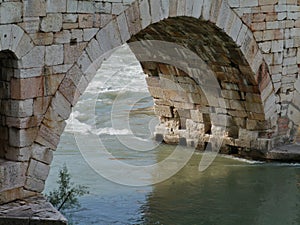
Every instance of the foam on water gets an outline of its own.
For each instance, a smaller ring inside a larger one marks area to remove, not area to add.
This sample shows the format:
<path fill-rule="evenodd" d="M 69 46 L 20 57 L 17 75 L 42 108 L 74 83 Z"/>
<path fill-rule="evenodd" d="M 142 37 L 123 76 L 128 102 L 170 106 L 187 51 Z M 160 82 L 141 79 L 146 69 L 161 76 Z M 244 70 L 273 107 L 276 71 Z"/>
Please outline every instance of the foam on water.
<path fill-rule="evenodd" d="M 102 135 L 106 134 L 109 135 L 128 135 L 132 133 L 130 130 L 124 129 L 121 130 L 115 129 L 111 127 L 106 127 L 104 128 L 100 128 L 91 132 L 95 133 L 93 134 Z"/>
<path fill-rule="evenodd" d="M 98 135 L 128 135 L 133 133 L 127 129 L 115 129 L 102 123 L 99 125 L 103 127 L 96 127 L 94 124 L 97 119 L 105 116 L 105 120 L 110 118 L 111 109 L 110 105 L 114 104 L 114 99 L 119 95 L 126 93 L 124 92 L 135 93 L 148 93 L 145 77 L 146 76 L 143 72 L 139 63 L 127 45 L 124 45 L 116 50 L 116 51 L 108 60 L 104 62 L 94 78 L 91 82 L 78 103 L 74 108 L 69 120 L 67 120 L 67 126 L 64 131 L 71 133 L 79 133 L 87 135 L 92 133 Z M 92 108 L 101 109 L 102 114 L 96 115 L 95 110 Z"/>

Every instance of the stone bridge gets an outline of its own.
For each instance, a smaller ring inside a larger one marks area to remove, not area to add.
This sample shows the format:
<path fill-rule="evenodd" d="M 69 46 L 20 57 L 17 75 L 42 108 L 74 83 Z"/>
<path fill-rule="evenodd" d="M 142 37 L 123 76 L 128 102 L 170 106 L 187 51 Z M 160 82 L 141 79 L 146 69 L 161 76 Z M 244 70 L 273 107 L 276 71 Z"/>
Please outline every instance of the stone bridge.
<path fill-rule="evenodd" d="M 43 191 L 53 154 L 58 144 L 71 110 L 107 56 L 107 52 L 125 43 L 132 43 L 131 48 L 139 60 L 145 73 L 150 92 L 154 99 L 156 113 L 161 119 L 156 131 L 156 138 L 163 140 L 167 143 L 183 144 L 196 147 L 201 150 L 206 148 L 218 134 L 222 134 L 221 151 L 255 157 L 268 158 L 270 152 L 274 147 L 288 145 L 297 141 L 299 134 L 300 79 L 298 79 L 300 64 L 300 0 L 64 0 L 0 0 L 0 7 L 0 133 L 0 204 L 35 195 Z M 173 42 L 174 49 L 165 46 Z"/>

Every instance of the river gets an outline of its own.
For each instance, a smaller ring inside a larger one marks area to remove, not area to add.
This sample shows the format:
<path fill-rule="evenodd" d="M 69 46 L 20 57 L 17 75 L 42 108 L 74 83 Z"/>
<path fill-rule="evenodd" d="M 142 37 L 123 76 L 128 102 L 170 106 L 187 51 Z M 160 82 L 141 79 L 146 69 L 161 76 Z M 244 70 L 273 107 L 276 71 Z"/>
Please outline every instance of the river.
<path fill-rule="evenodd" d="M 155 184 L 152 174 L 143 169 L 139 170 L 138 175 L 125 171 L 128 176 L 118 177 L 123 182 L 115 182 L 119 179 L 111 179 L 106 173 L 122 172 L 115 162 L 120 161 L 138 167 L 152 165 L 169 157 L 177 147 L 156 143 L 153 139 L 153 129 L 158 122 L 153 113 L 153 102 L 148 93 L 143 73 L 138 63 L 127 46 L 121 46 L 108 60 L 104 62 L 91 84 L 74 109 L 63 134 L 52 164 L 50 173 L 46 183 L 45 194 L 57 187 L 56 182 L 59 170 L 66 164 L 75 184 L 80 184 L 88 187 L 90 193 L 80 198 L 81 207 L 67 212 L 74 224 L 87 225 L 93 224 L 102 225 L 114 224 L 119 225 L 131 224 L 158 225 L 294 225 L 300 225 L 300 164 L 265 163 L 238 159 L 226 156 L 218 156 L 209 168 L 203 172 L 199 172 L 198 167 L 203 154 L 194 152 L 189 160 L 181 170 L 162 182 Z M 102 148 L 111 153 L 111 158 L 105 158 L 101 152 L 92 152 L 93 162 L 84 160 L 85 153 L 96 147 Z M 93 167 L 95 162 L 101 164 L 106 172 L 97 173 Z M 92 137 L 98 137 L 102 145 L 95 146 Z"/>

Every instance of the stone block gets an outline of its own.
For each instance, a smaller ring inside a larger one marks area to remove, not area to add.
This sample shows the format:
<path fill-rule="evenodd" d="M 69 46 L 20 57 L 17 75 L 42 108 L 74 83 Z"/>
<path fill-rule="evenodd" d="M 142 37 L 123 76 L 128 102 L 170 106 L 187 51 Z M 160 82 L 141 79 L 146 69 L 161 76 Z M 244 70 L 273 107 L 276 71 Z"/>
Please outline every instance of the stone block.
<path fill-rule="evenodd" d="M 79 90 L 78 90 L 76 86 L 71 79 L 66 77 L 62 82 L 60 85 L 59 90 L 70 103 L 73 107 L 76 104 L 80 96 L 81 95 Z"/>
<path fill-rule="evenodd" d="M 37 32 L 38 32 L 39 28 L 40 20 L 39 22 L 39 17 L 31 17 L 27 18 L 24 18 L 24 22 L 23 23 L 19 23 L 19 26 L 24 29 L 27 33 L 31 33 L 33 34 Z"/>
<path fill-rule="evenodd" d="M 43 123 L 46 127 L 52 131 L 52 133 L 57 134 L 59 137 L 63 132 L 64 130 L 66 125 L 66 121 L 62 120 L 52 120 L 47 118 L 49 117 L 45 117 L 45 118 L 43 122 Z"/>
<path fill-rule="evenodd" d="M 44 190 L 45 184 L 43 180 L 41 180 L 31 177 L 27 176 L 26 179 L 24 188 L 27 189 L 27 190 L 41 193 Z"/>
<path fill-rule="evenodd" d="M 75 29 L 79 28 L 79 24 L 77 23 L 63 23 L 63 29 L 66 30 Z"/>
<path fill-rule="evenodd" d="M 4 24 L 21 22 L 22 20 L 22 10 L 23 4 L 20 2 L 2 2 L 0 6 L 0 24 Z"/>
<path fill-rule="evenodd" d="M 8 116 L 19 117 L 29 117 L 33 115 L 33 99 L 28 99 L 26 100 L 12 100 L 9 102 L 10 106 L 10 112 L 8 112 Z"/>
<path fill-rule="evenodd" d="M 40 145 L 36 143 L 34 143 L 31 149 L 32 149 L 32 158 L 44 163 L 50 165 L 53 159 L 53 150 L 44 146 Z"/>
<path fill-rule="evenodd" d="M 64 63 L 67 64 L 72 64 L 78 60 L 78 59 L 82 53 L 84 48 L 86 47 L 87 43 L 79 43 L 74 45 L 66 44 L 64 46 Z"/>
<path fill-rule="evenodd" d="M 86 52 L 82 52 L 84 53 L 78 58 L 77 63 L 81 69 L 82 71 L 85 75 L 85 76 L 90 73 L 90 71 L 92 71 L 91 73 L 94 75 L 95 75 L 97 70 L 99 69 L 97 68 L 93 68 L 93 63 Z"/>
<path fill-rule="evenodd" d="M 77 12 L 80 13 L 89 13 L 94 14 L 96 10 L 95 4 L 96 6 L 95 2 L 91 1 L 78 1 L 77 6 Z M 101 4 L 103 4 L 102 2 Z"/>
<path fill-rule="evenodd" d="M 68 119 L 71 112 L 71 105 L 65 97 L 64 97 L 58 90 L 53 98 L 51 105 L 56 112 L 64 119 Z"/>
<path fill-rule="evenodd" d="M 89 28 L 93 27 L 94 19 L 94 15 L 92 14 L 79 14 L 78 19 L 79 24 L 79 28 Z"/>
<path fill-rule="evenodd" d="M 37 129 L 35 126 L 34 128 L 22 129 L 13 128 L 9 128 L 9 142 L 10 146 L 15 147 L 26 147 L 31 146 L 37 135 Z"/>
<path fill-rule="evenodd" d="M 211 6 L 210 13 L 210 17 L 209 21 L 210 21 L 215 24 L 217 22 L 219 14 L 222 13 L 219 11 L 225 11 L 224 8 L 225 7 L 227 6 L 228 9 L 228 7 L 227 2 L 219 1 L 212 1 Z M 230 11 L 225 12 L 229 14 L 227 18 L 229 18 L 233 16 L 232 12 Z M 228 26 L 231 27 L 231 24 Z M 233 20 L 234 19 L 230 20 L 233 21 Z"/>
<path fill-rule="evenodd" d="M 230 105 L 230 109 L 232 109 L 242 111 L 245 109 L 245 105 L 244 105 L 245 103 L 241 101 L 234 100 L 230 100 L 229 105 Z"/>
<path fill-rule="evenodd" d="M 141 19 L 141 25 L 142 29 L 146 28 L 149 24 L 150 26 L 151 21 L 151 17 L 149 4 L 148 0 L 139 0 L 139 4 Z"/>
<path fill-rule="evenodd" d="M 118 27 L 117 20 L 113 20 L 103 28 L 98 34 L 102 33 L 102 38 L 104 34 L 109 40 L 109 42 L 105 43 L 107 46 L 108 47 L 103 47 L 104 45 L 104 43 L 97 37 L 97 39 L 101 47 L 105 50 L 110 50 L 113 48 L 115 48 L 120 46 L 123 44 L 122 41 L 120 32 Z M 104 38 L 103 42 L 105 40 Z"/>
<path fill-rule="evenodd" d="M 8 127 L 12 127 L 16 128 L 21 129 L 31 128 L 39 126 L 43 118 L 41 117 L 43 116 L 33 116 L 31 117 L 21 118 L 11 117 L 7 117 L 6 119 L 6 123 Z"/>
<path fill-rule="evenodd" d="M 52 73 L 55 74 L 63 74 L 67 72 L 72 66 L 72 64 L 63 64 L 61 65 L 57 65 L 52 67 Z"/>
<path fill-rule="evenodd" d="M 142 29 L 141 26 L 140 12 L 139 11 L 138 1 L 136 1 L 132 6 L 125 10 L 125 14 L 127 19 L 128 27 L 130 29 L 128 29 L 131 35 L 135 35 L 136 34 Z"/>
<path fill-rule="evenodd" d="M 240 1 L 240 7 L 252 7 L 259 6 L 258 0 L 242 0 L 244 1 Z"/>
<path fill-rule="evenodd" d="M 31 159 L 29 163 L 29 166 L 26 175 L 37 179 L 45 181 L 48 176 L 50 168 L 50 166 L 41 162 L 37 161 L 33 159 Z"/>
<path fill-rule="evenodd" d="M 76 14 L 64 14 L 63 17 L 63 22 L 66 23 L 64 22 L 69 23 L 76 23 L 78 19 L 78 15 Z"/>
<path fill-rule="evenodd" d="M 6 150 L 5 157 L 7 160 L 23 162 L 28 161 L 31 156 L 31 151 L 30 147 L 18 148 L 20 147 L 12 147 L 8 146 Z"/>
<path fill-rule="evenodd" d="M 117 18 L 118 29 L 119 29 L 122 42 L 122 43 L 126 43 L 130 38 L 130 34 L 128 29 L 128 25 L 127 25 L 125 13 L 120 14 Z"/>
<path fill-rule="evenodd" d="M 189 102 L 189 97 L 187 93 L 186 92 L 171 90 L 163 90 L 164 97 L 167 99 L 178 102 Z"/>
<path fill-rule="evenodd" d="M 71 39 L 71 35 L 70 31 L 66 30 L 65 30 L 55 33 L 54 37 L 54 41 L 55 43 L 60 44 L 70 43 Z"/>
<path fill-rule="evenodd" d="M 31 41 L 30 37 L 26 35 L 23 35 L 15 51 L 16 56 L 20 59 L 25 55 L 32 49 L 34 45 L 33 44 Z"/>
<path fill-rule="evenodd" d="M 98 27 L 101 28 L 106 26 L 104 25 L 107 25 L 113 18 L 113 16 L 109 14 L 96 14 L 95 17 L 94 23 L 94 27 Z"/>
<path fill-rule="evenodd" d="M 98 59 L 104 54 L 106 53 L 101 49 L 101 48 L 98 41 L 96 39 L 92 39 L 89 43 L 86 49 L 86 51 L 88 55 L 92 61 L 96 61 Z"/>
<path fill-rule="evenodd" d="M 46 46 L 45 63 L 45 64 L 49 66 L 54 65 L 56 65 L 63 64 L 64 56 L 64 50 L 63 45 L 52 45 L 50 46 Z"/>
<path fill-rule="evenodd" d="M 260 113 L 264 112 L 263 107 L 264 106 L 260 103 L 249 102 L 245 102 L 245 106 L 247 111 L 249 112 L 253 112 Z"/>
<path fill-rule="evenodd" d="M 44 80 L 44 96 L 53 96 L 55 93 L 62 80 L 64 76 L 64 74 L 59 74 L 55 75 L 45 76 Z"/>
<path fill-rule="evenodd" d="M 300 112 L 299 108 L 296 108 L 300 106 L 298 104 L 296 107 L 292 104 L 291 103 L 288 107 L 288 112 L 287 112 L 289 119 L 293 121 L 293 123 L 299 126 L 300 124 Z"/>
<path fill-rule="evenodd" d="M 204 1 L 202 0 L 194 0 L 193 3 L 194 1 L 193 5 L 193 9 L 192 16 L 195 18 L 200 18 L 202 14 L 202 9 Z"/>
<path fill-rule="evenodd" d="M 43 115 L 45 114 L 50 103 L 51 97 L 47 96 L 49 97 L 42 97 L 36 98 L 34 99 L 33 110 L 33 114 L 36 115 Z"/>
<path fill-rule="evenodd" d="M 84 91 L 88 85 L 88 84 L 87 80 L 86 80 L 84 75 L 80 69 L 77 65 L 75 65 L 69 70 L 66 76 L 66 78 L 70 79 L 72 82 L 77 88 L 80 93 L 83 94 Z"/>
<path fill-rule="evenodd" d="M 12 99 L 21 100 L 29 99 L 39 97 L 43 95 L 43 87 L 44 85 L 42 77 L 32 77 L 34 78 L 20 79 L 12 79 L 11 82 L 10 87 L 11 85 L 11 97 Z"/>
<path fill-rule="evenodd" d="M 283 51 L 284 47 L 284 41 L 282 40 L 274 40 L 276 41 L 272 41 L 272 45 L 271 50 L 273 52 L 279 52 Z"/>
<path fill-rule="evenodd" d="M 240 100 L 241 98 L 241 96 L 239 92 L 238 91 L 226 90 L 222 90 L 222 92 L 221 92 L 223 97 L 227 99 Z"/>
<path fill-rule="evenodd" d="M 126 7 L 123 2 L 118 2 L 114 3 L 113 1 L 112 6 L 111 14 L 112 13 L 114 15 L 119 15 L 123 12 Z"/>
<path fill-rule="evenodd" d="M 52 130 L 44 125 L 42 125 L 38 133 L 38 135 L 35 141 L 36 142 L 44 146 L 53 150 L 55 150 L 56 149 L 60 139 L 60 136 L 52 131 Z"/>
<path fill-rule="evenodd" d="M 161 5 L 161 1 L 150 0 L 149 3 L 150 1 L 150 5 L 151 19 L 152 23 L 154 23 L 158 22 L 163 19 L 162 14 Z"/>
<path fill-rule="evenodd" d="M 72 29 L 71 32 L 71 37 L 72 43 L 77 42 L 82 42 L 83 40 L 83 30 L 81 29 Z"/>
<path fill-rule="evenodd" d="M 53 34 L 54 33 L 33 33 L 35 34 L 31 34 L 30 36 L 32 39 L 35 45 L 50 45 L 52 44 L 54 39 Z"/>
<path fill-rule="evenodd" d="M 27 164 L 26 163 L 16 162 L 6 161 L 1 159 L 0 162 L 0 175 L 1 179 L 0 186 L 0 192 L 3 192 L 7 190 L 10 190 L 24 186 L 25 180 L 25 173 L 27 168 Z"/>
<path fill-rule="evenodd" d="M 78 0 L 66 0 L 67 4 L 67 12 L 70 13 L 76 13 L 77 11 Z"/>
<path fill-rule="evenodd" d="M 47 14 L 47 16 L 42 19 L 41 27 L 41 31 L 48 32 L 57 32 L 61 30 L 62 28 L 62 14 L 57 13 L 55 14 Z"/>
<path fill-rule="evenodd" d="M 0 36 L 0 45 L 1 45 L 0 49 L 3 50 L 9 50 L 14 51 L 18 45 L 24 33 L 24 31 L 18 27 L 13 25 L 2 25 L 0 28 L 1 35 Z"/>
<path fill-rule="evenodd" d="M 173 117 L 173 113 L 171 108 L 169 106 L 155 105 L 154 110 L 156 114 L 157 115 L 159 116 L 172 118 Z"/>
<path fill-rule="evenodd" d="M 84 29 L 83 32 L 83 40 L 86 41 L 90 41 L 97 33 L 99 29 L 97 28 L 87 28 L 89 29 Z"/>
<path fill-rule="evenodd" d="M 19 68 L 26 68 L 24 69 L 31 68 L 36 68 L 40 67 L 44 65 L 45 51 L 45 47 L 43 46 L 35 46 L 30 52 L 24 56 L 20 62 L 18 62 L 19 66 Z"/>
<path fill-rule="evenodd" d="M 239 17 L 235 15 L 233 20 L 232 25 L 229 32 L 228 32 L 230 37 L 235 41 L 236 41 L 240 32 L 242 26 L 242 22 L 240 18 Z"/>
<path fill-rule="evenodd" d="M 24 8 L 24 17 L 41 17 L 46 16 L 46 2 L 43 0 L 25 0 L 24 2 L 23 0 Z"/>
<path fill-rule="evenodd" d="M 66 12 L 67 1 L 55 0 L 47 0 L 47 2 L 46 9 L 47 13 L 51 13 Z"/>
<path fill-rule="evenodd" d="M 184 14 L 185 16 L 189 16 L 189 17 L 193 15 L 193 8 L 195 1 L 193 0 L 186 0 L 185 5 L 185 10 Z"/>
<path fill-rule="evenodd" d="M 205 20 L 209 20 L 210 18 L 210 14 L 211 10 L 212 2 L 211 0 L 203 0 L 202 16 Z"/>
<path fill-rule="evenodd" d="M 203 119 L 203 113 L 202 113 L 198 110 L 190 110 L 191 115 L 191 119 L 195 122 L 200 122 L 201 124 L 204 120 Z"/>

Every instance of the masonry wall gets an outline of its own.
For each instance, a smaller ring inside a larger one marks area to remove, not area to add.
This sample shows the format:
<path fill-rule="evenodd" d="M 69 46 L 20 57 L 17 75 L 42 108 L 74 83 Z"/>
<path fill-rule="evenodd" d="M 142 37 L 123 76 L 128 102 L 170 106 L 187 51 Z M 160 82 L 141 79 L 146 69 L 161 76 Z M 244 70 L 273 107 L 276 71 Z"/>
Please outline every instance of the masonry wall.
<path fill-rule="evenodd" d="M 277 111 L 280 116 L 278 120 L 278 131 L 280 135 L 284 136 L 288 139 L 293 140 L 299 137 L 298 126 L 300 121 L 297 112 L 299 112 L 299 80 L 298 82 L 300 67 L 300 0 L 264 0 L 244 1 L 228 0 L 230 5 L 243 21 L 253 32 L 255 38 L 263 54 L 265 60 L 268 65 L 276 95 Z"/>
<path fill-rule="evenodd" d="M 300 10 L 299 1 L 284 0 L 223 0 L 169 0 L 164 1 L 152 0 L 113 0 L 109 1 L 91 0 L 68 0 L 64 1 L 48 0 L 37 0 L 17 1 L 0 1 L 0 61 L 1 71 L 0 84 L 1 88 L 0 95 L 1 104 L 0 117 L 0 159 L 0 204 L 42 192 L 50 167 L 53 155 L 65 126 L 65 120 L 69 117 L 71 110 L 101 65 L 104 53 L 125 43 L 150 25 L 171 17 L 198 18 L 208 22 L 225 34 L 233 48 L 245 66 L 238 78 L 245 79 L 258 92 L 260 100 L 257 104 L 261 118 L 256 120 L 262 122 L 262 132 L 255 128 L 255 137 L 263 138 L 263 133 L 267 134 L 266 139 L 271 138 L 274 143 L 285 144 L 292 142 L 295 138 L 300 120 L 299 115 L 300 83 L 298 79 L 299 71 L 299 16 Z M 198 119 L 194 111 L 186 110 L 185 106 L 179 106 L 176 112 L 160 109 L 162 104 L 157 104 L 157 115 L 165 113 L 164 118 L 169 113 L 175 116 L 177 112 L 184 120 L 174 123 L 177 128 L 198 129 L 208 135 L 210 126 L 209 119 L 205 115 L 198 128 L 194 126 Z M 242 99 L 235 99 L 237 89 L 224 88 L 224 94 L 229 102 L 229 111 L 232 107 L 230 102 L 237 108 L 242 104 L 233 104 L 245 99 L 241 96 L 242 91 L 239 86 L 238 94 Z M 233 125 L 229 137 L 249 136 L 248 132 L 237 131 Z M 185 74 L 184 78 L 190 81 L 189 85 L 195 86 L 195 77 L 191 80 Z M 191 143 L 192 137 L 186 136 L 185 142 Z M 232 118 L 237 120 L 243 117 L 232 114 Z M 217 60 L 215 68 L 219 68 L 221 60 Z M 237 127 L 251 126 L 250 122 Z M 222 79 L 228 79 L 230 74 L 228 73 Z M 250 116 L 251 109 L 243 120 Z M 181 79 L 176 73 L 171 75 Z M 243 76 L 250 71 L 249 77 Z M 169 75 L 160 70 L 162 75 Z M 256 122 L 254 126 L 261 123 Z"/>

